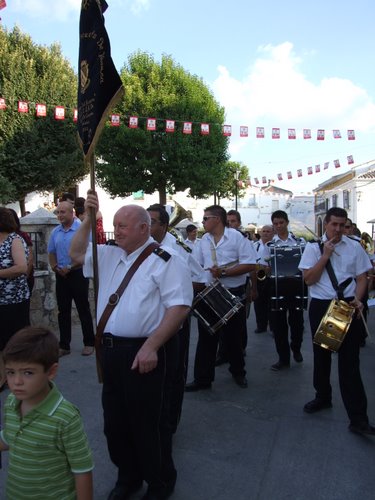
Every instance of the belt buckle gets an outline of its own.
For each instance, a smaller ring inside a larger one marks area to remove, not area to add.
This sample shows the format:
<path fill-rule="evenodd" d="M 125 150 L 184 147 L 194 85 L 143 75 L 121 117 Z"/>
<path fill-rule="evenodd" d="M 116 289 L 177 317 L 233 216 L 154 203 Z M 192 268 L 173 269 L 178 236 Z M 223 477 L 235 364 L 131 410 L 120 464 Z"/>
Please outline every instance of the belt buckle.
<path fill-rule="evenodd" d="M 113 348 L 114 343 L 113 341 L 113 337 L 109 336 L 104 336 L 102 342 L 102 344 L 106 347 Z"/>
<path fill-rule="evenodd" d="M 120 298 L 118 294 L 116 293 L 112 293 L 114 294 L 111 294 L 108 300 L 108 305 L 112 306 L 116 306 L 118 303 Z"/>

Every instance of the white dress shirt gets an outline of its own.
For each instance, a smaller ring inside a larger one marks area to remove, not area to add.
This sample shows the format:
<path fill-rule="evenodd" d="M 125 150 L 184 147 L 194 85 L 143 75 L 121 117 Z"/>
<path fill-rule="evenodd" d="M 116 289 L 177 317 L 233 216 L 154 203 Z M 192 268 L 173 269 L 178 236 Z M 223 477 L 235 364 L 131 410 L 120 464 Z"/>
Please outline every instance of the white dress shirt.
<path fill-rule="evenodd" d="M 349 238 L 344 235 L 341 240 L 335 246 L 335 250 L 330 259 L 334 271 L 339 284 L 351 276 L 353 280 L 344 290 L 344 297 L 352 297 L 355 295 L 356 283 L 354 278 L 359 275 L 370 270 L 372 267 L 367 255 L 360 243 Z M 326 268 L 324 270 L 319 281 L 309 287 L 310 297 L 323 300 L 330 300 L 337 297 L 337 293 L 334 289 Z M 317 242 L 307 244 L 299 265 L 299 269 L 304 270 L 312 268 L 319 260 L 322 254 Z M 323 243 L 328 240 L 325 234 L 322 239 Z"/>
<path fill-rule="evenodd" d="M 149 337 L 159 325 L 167 309 L 179 305 L 191 306 L 193 295 L 189 269 L 173 250 L 168 248 L 166 251 L 172 256 L 167 261 L 153 253 L 144 261 L 135 273 L 109 318 L 104 330 L 116 336 L 131 337 Z M 144 245 L 129 255 L 123 250 L 117 246 L 98 245 L 99 292 L 98 297 L 97 318 L 98 322 L 111 294 L 115 292 L 121 283 L 126 273 L 145 247 L 154 242 L 151 236 Z M 92 247 L 89 243 L 83 270 L 86 277 L 91 277 L 93 273 L 92 268 Z"/>
<path fill-rule="evenodd" d="M 243 236 L 240 232 L 235 229 L 229 228 L 225 228 L 224 233 L 220 241 L 216 244 L 213 236 L 209 233 L 204 234 L 198 247 L 193 249 L 193 255 L 206 271 L 213 266 L 226 266 L 233 267 L 238 264 L 255 264 L 257 258 L 255 250 L 249 239 Z M 247 273 L 236 276 L 224 276 L 219 279 L 227 288 L 235 288 L 239 286 L 244 285 L 246 281 Z M 207 283 L 212 282 L 213 278 L 211 273 L 207 271 Z"/>

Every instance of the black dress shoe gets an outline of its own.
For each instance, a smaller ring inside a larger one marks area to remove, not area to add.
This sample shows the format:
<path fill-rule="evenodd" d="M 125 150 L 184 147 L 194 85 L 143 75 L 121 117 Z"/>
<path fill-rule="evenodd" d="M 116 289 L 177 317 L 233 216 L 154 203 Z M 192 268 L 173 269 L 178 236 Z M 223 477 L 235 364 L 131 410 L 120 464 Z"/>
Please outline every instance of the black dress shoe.
<path fill-rule="evenodd" d="M 317 398 L 315 398 L 315 399 L 309 402 L 304 405 L 304 411 L 307 413 L 314 413 L 324 409 L 328 409 L 333 407 L 331 401 L 328 401 Z"/>
<path fill-rule="evenodd" d="M 115 487 L 110 493 L 107 500 L 127 500 L 131 495 L 137 491 L 142 487 L 143 481 L 139 480 L 126 485 L 116 485 Z"/>
<path fill-rule="evenodd" d="M 265 328 L 257 328 L 254 330 L 255 331 L 253 332 L 258 334 L 266 332 L 268 330 Z"/>
<path fill-rule="evenodd" d="M 228 359 L 221 356 L 218 356 L 215 361 L 215 366 L 220 366 L 229 362 Z"/>
<path fill-rule="evenodd" d="M 290 367 L 290 363 L 284 363 L 280 361 L 278 361 L 278 362 L 272 365 L 270 369 L 274 371 L 279 371 Z"/>
<path fill-rule="evenodd" d="M 168 498 L 172 495 L 174 487 L 173 485 L 173 489 L 168 488 L 167 484 L 165 487 L 159 490 L 159 488 L 156 492 L 149 488 L 148 489 L 146 493 L 142 498 L 142 500 L 164 500 Z"/>
<path fill-rule="evenodd" d="M 211 389 L 212 385 L 211 383 L 200 383 L 196 381 L 194 381 L 185 385 L 185 392 L 195 392 L 200 390 Z"/>
<path fill-rule="evenodd" d="M 351 423 L 348 428 L 351 432 L 362 435 L 375 435 L 375 427 L 371 425 L 368 423 Z"/>
<path fill-rule="evenodd" d="M 295 351 L 294 353 L 293 351 L 293 356 L 295 361 L 298 363 L 304 362 L 303 361 L 303 357 L 300 351 Z"/>
<path fill-rule="evenodd" d="M 248 386 L 248 382 L 246 377 L 244 376 L 233 376 L 235 382 L 239 387 L 243 388 L 247 388 Z"/>

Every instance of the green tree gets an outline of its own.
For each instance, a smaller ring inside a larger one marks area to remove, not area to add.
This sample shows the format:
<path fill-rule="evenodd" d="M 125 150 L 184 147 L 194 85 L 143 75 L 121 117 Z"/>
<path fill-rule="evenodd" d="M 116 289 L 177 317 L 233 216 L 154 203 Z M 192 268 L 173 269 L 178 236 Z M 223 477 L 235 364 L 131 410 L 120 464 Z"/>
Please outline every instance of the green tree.
<path fill-rule="evenodd" d="M 49 47 L 33 44 L 32 39 L 16 28 L 9 32 L 0 26 L 0 95 L 6 99 L 7 108 L 0 111 L 0 198 L 3 204 L 19 200 L 22 214 L 24 210 L 24 200 L 27 194 L 33 191 L 60 190 L 67 188 L 82 178 L 87 171 L 77 139 L 76 127 L 72 119 L 72 110 L 76 106 L 77 78 L 68 61 L 62 56 L 60 46 L 56 44 Z M 61 121 L 54 119 L 54 105 L 65 105 L 66 119 Z M 35 103 L 47 104 L 47 116 L 39 118 L 35 116 Z M 17 110 L 18 100 L 29 102 L 29 113 L 19 113 Z"/>
<path fill-rule="evenodd" d="M 245 195 L 249 174 L 248 168 L 242 162 L 228 161 L 223 165 L 219 183 L 217 183 L 215 191 L 218 199 L 235 197 L 241 198 Z"/>
<path fill-rule="evenodd" d="M 205 197 L 213 193 L 215 184 L 223 173 L 223 166 L 228 158 L 227 150 L 228 140 L 222 133 L 222 126 L 224 122 L 224 110 L 215 100 L 211 92 L 200 78 L 187 72 L 169 56 L 164 55 L 160 63 L 156 62 L 150 54 L 137 52 L 128 58 L 128 62 L 120 72 L 126 93 L 123 100 L 116 110 L 122 117 L 139 116 L 139 128 L 131 129 L 126 126 L 114 127 L 106 125 L 96 150 L 103 160 L 97 164 L 97 176 L 99 184 L 113 195 L 125 196 L 135 191 L 142 190 L 146 193 L 159 192 L 160 203 L 166 204 L 166 193 L 171 194 L 188 189 L 191 196 L 198 197 Z M 174 133 L 165 132 L 165 119 L 176 119 L 176 129 Z M 147 131 L 145 124 L 147 117 L 156 119 L 156 132 Z M 183 120 L 193 122 L 192 135 L 182 133 Z M 200 122 L 210 123 L 210 135 L 200 135 Z"/>

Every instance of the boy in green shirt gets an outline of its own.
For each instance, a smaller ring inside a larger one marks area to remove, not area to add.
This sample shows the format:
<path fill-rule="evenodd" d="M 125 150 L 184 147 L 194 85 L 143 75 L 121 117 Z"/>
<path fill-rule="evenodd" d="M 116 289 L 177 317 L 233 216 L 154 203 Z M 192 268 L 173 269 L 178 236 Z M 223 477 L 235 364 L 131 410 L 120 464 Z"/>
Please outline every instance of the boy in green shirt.
<path fill-rule="evenodd" d="M 18 332 L 10 339 L 3 352 L 7 382 L 11 392 L 6 401 L 4 411 L 5 418 L 4 427 L 0 434 L 0 451 L 9 450 L 9 461 L 6 491 L 6 498 L 10 500 L 26 500 L 30 498 L 69 500 L 92 500 L 93 496 L 92 475 L 93 461 L 78 409 L 63 397 L 52 380 L 56 375 L 58 367 L 58 341 L 53 333 L 43 327 L 26 327 Z"/>

